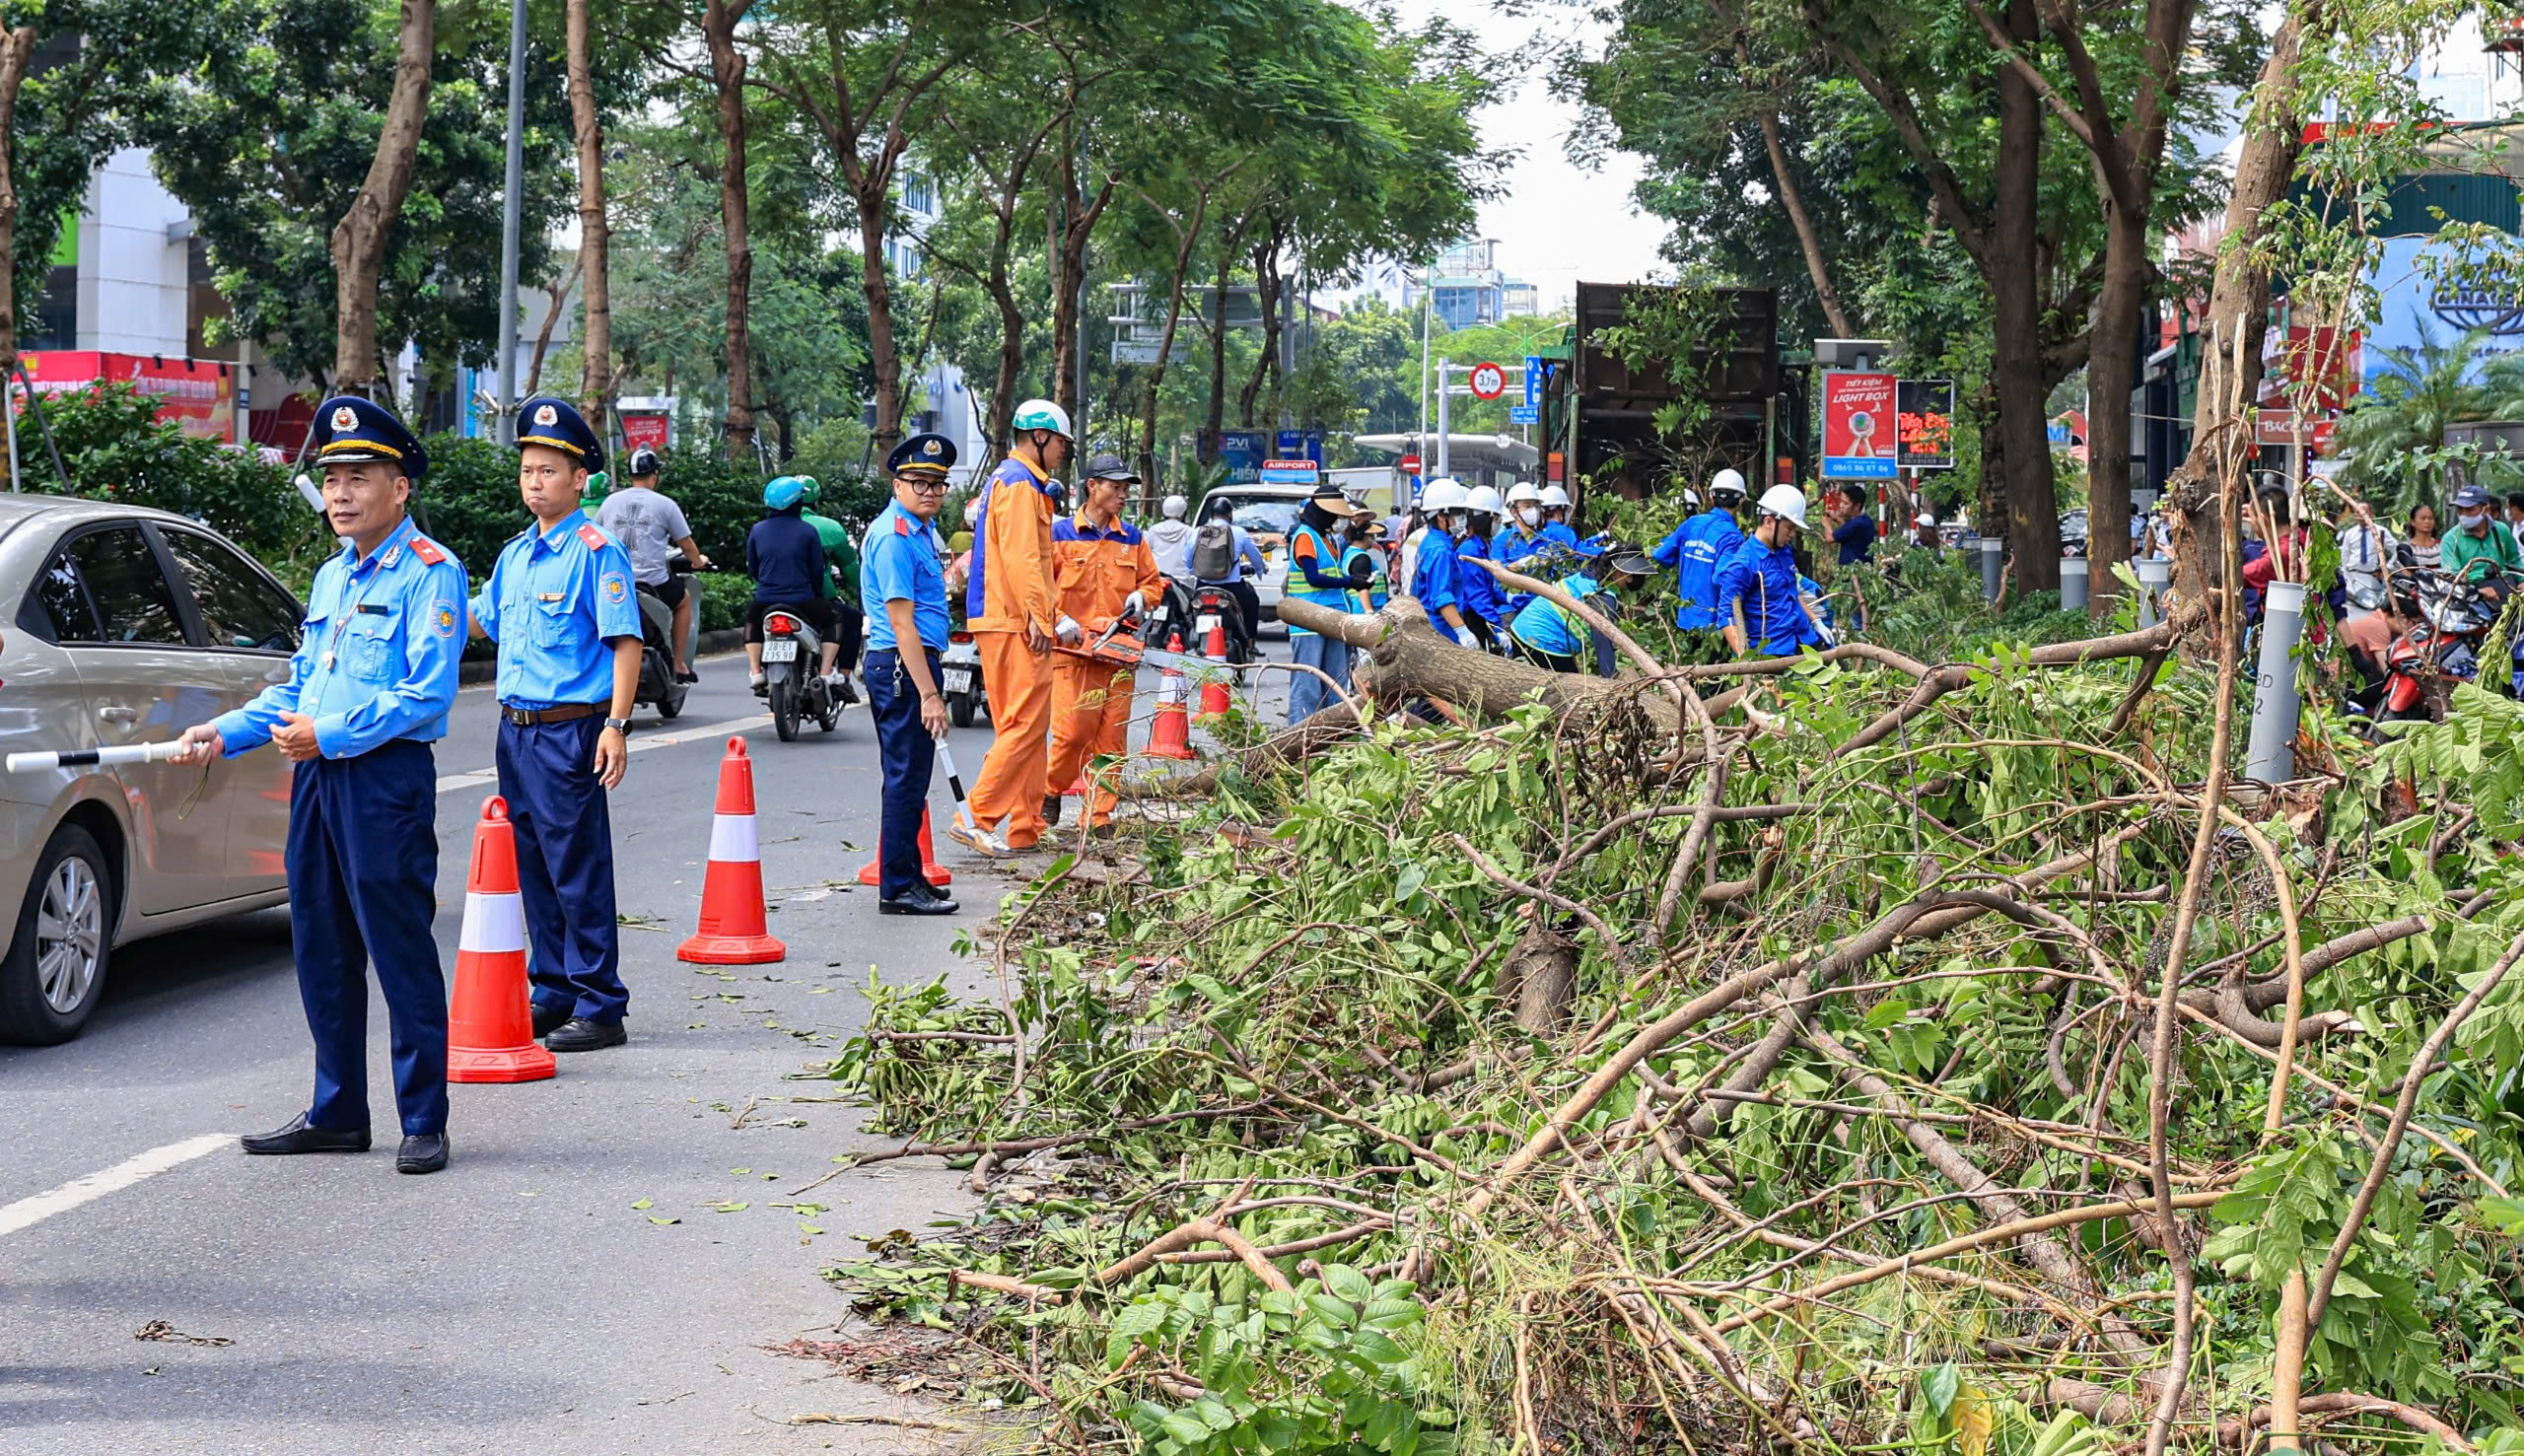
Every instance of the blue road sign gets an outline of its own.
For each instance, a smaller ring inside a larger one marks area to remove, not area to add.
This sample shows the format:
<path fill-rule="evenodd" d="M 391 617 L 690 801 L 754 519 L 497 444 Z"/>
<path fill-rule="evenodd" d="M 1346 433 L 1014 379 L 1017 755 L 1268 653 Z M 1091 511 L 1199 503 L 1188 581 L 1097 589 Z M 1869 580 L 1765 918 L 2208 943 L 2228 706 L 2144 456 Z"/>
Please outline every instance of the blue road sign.
<path fill-rule="evenodd" d="M 1538 356 L 1526 356 L 1524 363 L 1523 395 L 1523 408 L 1530 413 L 1538 404 L 1544 374 L 1544 361 Z M 1516 423 L 1534 423 L 1530 420 L 1517 420 Z"/>
<path fill-rule="evenodd" d="M 1511 406 L 1508 415 L 1510 425 L 1539 425 L 1539 406 L 1528 404 L 1519 406 Z"/>

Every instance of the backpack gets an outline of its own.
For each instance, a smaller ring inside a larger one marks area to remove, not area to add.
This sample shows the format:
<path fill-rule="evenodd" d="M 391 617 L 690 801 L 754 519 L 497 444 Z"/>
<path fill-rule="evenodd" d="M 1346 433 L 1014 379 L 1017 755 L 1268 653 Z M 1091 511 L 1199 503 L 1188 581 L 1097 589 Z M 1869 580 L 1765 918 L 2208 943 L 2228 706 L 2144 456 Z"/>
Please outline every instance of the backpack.
<path fill-rule="evenodd" d="M 1214 583 L 1232 580 L 1235 576 L 1236 556 L 1232 527 L 1226 521 L 1212 521 L 1197 528 L 1190 556 L 1190 566 L 1195 577 L 1201 581 Z"/>

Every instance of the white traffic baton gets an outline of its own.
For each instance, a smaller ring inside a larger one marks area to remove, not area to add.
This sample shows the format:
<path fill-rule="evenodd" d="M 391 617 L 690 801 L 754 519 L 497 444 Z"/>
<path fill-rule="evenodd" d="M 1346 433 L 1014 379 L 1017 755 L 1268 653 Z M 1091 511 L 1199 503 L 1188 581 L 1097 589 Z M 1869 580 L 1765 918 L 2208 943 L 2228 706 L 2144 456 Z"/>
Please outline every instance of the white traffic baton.
<path fill-rule="evenodd" d="M 6 771 L 13 774 L 50 771 L 62 768 L 96 766 L 116 766 L 168 761 L 176 757 L 183 746 L 178 740 L 143 744 L 104 746 L 98 748 L 57 752 L 20 752 L 8 754 L 5 761 Z"/>

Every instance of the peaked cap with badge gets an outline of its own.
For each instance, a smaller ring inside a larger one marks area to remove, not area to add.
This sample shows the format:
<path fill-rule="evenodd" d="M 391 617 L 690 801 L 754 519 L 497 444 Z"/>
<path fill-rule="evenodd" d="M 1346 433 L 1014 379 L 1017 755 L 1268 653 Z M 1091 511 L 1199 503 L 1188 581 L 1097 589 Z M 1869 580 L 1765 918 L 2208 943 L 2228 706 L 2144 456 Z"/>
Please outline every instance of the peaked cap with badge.
<path fill-rule="evenodd" d="M 516 445 L 521 448 L 531 445 L 554 449 L 571 457 L 581 467 L 591 471 L 602 470 L 604 458 L 602 444 L 576 407 L 566 400 L 540 395 L 527 401 L 521 409 Z"/>
<path fill-rule="evenodd" d="M 385 461 L 396 463 L 405 477 L 418 483 L 428 464 L 425 451 L 408 429 L 384 407 L 362 396 L 345 395 L 328 398 L 317 408 L 313 423 L 315 453 L 319 464 Z"/>
<path fill-rule="evenodd" d="M 923 433 L 904 440 L 887 456 L 887 468 L 890 473 L 917 472 L 944 474 L 952 468 L 957 458 L 957 451 L 952 442 L 941 434 Z"/>

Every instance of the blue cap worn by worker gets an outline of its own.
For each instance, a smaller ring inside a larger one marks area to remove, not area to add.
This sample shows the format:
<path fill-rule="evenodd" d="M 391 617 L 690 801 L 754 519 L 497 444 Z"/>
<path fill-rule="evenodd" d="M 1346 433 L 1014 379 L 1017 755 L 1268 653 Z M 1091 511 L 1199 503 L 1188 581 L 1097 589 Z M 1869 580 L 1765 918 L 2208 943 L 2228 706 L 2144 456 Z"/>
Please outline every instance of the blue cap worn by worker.
<path fill-rule="evenodd" d="M 386 409 L 361 396 L 347 395 L 326 399 L 317 409 L 313 424 L 315 454 L 319 464 L 386 461 L 396 463 L 406 478 L 418 483 L 427 468 L 427 455 L 412 433 Z"/>
<path fill-rule="evenodd" d="M 886 464 L 889 473 L 915 472 L 945 474 L 956 464 L 957 451 L 952 442 L 945 436 L 934 433 L 923 433 L 905 439 L 888 453 Z"/>
<path fill-rule="evenodd" d="M 522 409 L 517 444 L 521 448 L 537 445 L 559 451 L 588 471 L 603 469 L 603 450 L 598 438 L 575 406 L 566 400 L 546 396 L 528 400 Z"/>

